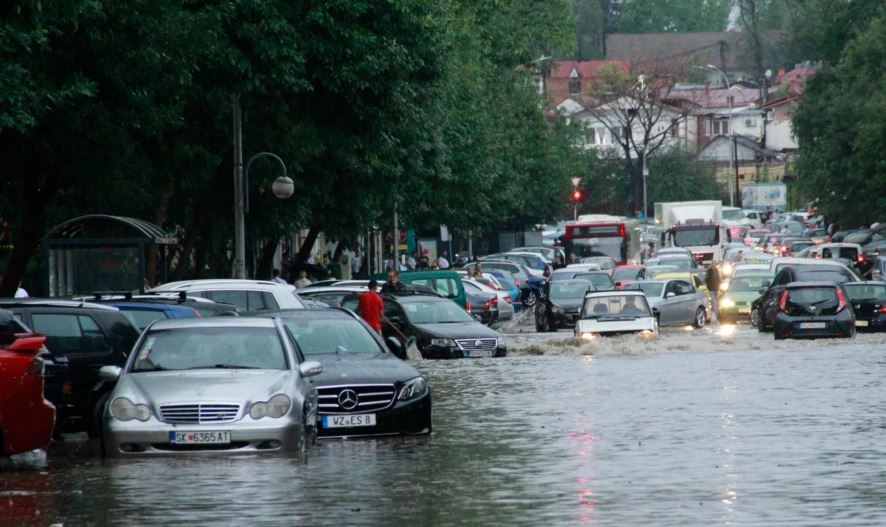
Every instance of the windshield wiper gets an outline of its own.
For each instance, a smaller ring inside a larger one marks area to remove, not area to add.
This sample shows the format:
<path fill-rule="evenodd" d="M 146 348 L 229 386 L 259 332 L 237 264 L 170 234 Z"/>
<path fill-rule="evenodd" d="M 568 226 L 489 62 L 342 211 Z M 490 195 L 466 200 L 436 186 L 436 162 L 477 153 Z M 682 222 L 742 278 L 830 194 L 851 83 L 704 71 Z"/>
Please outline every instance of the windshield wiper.
<path fill-rule="evenodd" d="M 257 369 L 257 367 L 231 364 L 216 364 L 212 365 L 205 365 L 188 368 L 189 370 L 198 369 Z"/>

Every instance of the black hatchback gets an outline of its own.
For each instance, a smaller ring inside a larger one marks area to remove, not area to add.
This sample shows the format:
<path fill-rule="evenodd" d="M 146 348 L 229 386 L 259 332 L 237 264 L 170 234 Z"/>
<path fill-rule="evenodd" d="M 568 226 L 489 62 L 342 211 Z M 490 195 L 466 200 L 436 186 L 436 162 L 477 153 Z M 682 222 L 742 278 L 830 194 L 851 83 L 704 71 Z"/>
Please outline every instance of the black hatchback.
<path fill-rule="evenodd" d="M 541 296 L 535 307 L 535 324 L 537 332 L 544 332 L 555 331 L 560 328 L 574 328 L 584 301 L 584 297 L 587 292 L 597 290 L 592 282 L 585 280 L 562 280 L 560 281 L 548 281 L 545 285 Z"/>
<path fill-rule="evenodd" d="M 852 305 L 856 320 L 856 327 L 858 331 L 886 331 L 886 282 L 869 281 L 869 282 L 848 283 L 843 285 L 848 301 Z"/>
<path fill-rule="evenodd" d="M 794 282 L 786 285 L 780 296 L 774 323 L 774 336 L 776 340 L 787 338 L 815 338 L 826 337 L 853 338 L 856 333 L 855 320 L 852 310 L 847 303 L 846 296 L 841 286 L 826 282 Z"/>

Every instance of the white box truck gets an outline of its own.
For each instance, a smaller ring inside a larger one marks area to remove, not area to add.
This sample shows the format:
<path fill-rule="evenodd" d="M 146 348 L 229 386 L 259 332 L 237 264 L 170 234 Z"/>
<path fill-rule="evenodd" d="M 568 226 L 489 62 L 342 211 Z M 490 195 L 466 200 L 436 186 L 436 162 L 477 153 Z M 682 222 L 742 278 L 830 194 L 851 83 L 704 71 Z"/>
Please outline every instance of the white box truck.
<path fill-rule="evenodd" d="M 722 201 L 686 201 L 684 202 L 666 202 L 654 204 L 657 215 L 656 220 L 663 229 L 663 245 L 667 247 L 683 247 L 689 249 L 698 264 L 709 265 L 713 261 L 722 259 L 722 247 L 728 240 L 728 234 L 722 223 Z"/>

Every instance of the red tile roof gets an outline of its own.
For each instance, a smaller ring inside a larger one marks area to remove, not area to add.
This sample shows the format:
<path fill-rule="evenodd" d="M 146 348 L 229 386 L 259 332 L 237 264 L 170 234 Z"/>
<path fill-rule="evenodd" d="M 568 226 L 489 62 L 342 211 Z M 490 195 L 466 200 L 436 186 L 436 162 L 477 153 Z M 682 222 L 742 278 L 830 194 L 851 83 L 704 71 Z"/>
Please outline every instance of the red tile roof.
<path fill-rule="evenodd" d="M 624 60 L 606 61 L 608 60 L 594 60 L 590 61 L 554 61 L 551 66 L 550 78 L 568 78 L 573 68 L 575 68 L 582 79 L 591 79 L 596 78 L 600 70 L 605 66 L 611 64 L 615 64 L 619 70 L 626 74 L 629 70 L 629 65 L 628 61 Z"/>

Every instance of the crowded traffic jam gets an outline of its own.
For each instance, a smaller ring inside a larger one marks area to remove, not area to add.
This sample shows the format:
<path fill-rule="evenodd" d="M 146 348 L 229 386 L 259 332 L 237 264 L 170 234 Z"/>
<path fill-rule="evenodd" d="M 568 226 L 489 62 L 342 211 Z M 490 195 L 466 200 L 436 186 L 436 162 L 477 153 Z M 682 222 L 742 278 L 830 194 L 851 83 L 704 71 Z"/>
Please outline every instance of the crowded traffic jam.
<path fill-rule="evenodd" d="M 815 217 L 801 212 L 775 215 L 762 223 L 760 211 L 739 211 L 740 218 L 725 220 L 720 202 L 656 203 L 656 220 L 645 223 L 623 217 L 590 214 L 566 223 L 551 244 L 517 247 L 431 270 L 410 270 L 399 266 L 365 279 L 327 280 L 299 287 L 280 281 L 213 279 L 170 282 L 143 294 L 100 294 L 67 299 L 0 299 L 0 434 L 3 456 L 45 447 L 64 434 L 84 433 L 106 457 L 303 451 L 320 439 L 385 436 L 421 436 L 433 433 L 432 386 L 416 366 L 418 361 L 447 359 L 502 360 L 509 355 L 509 336 L 514 333 L 560 336 L 567 344 L 587 346 L 618 335 L 655 342 L 667 330 L 701 331 L 710 324 L 745 325 L 776 340 L 807 338 L 853 338 L 859 332 L 886 331 L 886 227 L 824 233 Z"/>

